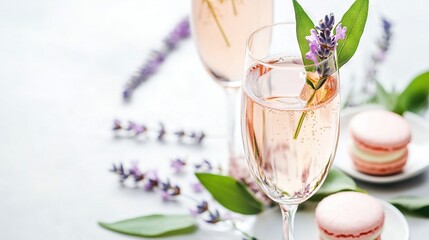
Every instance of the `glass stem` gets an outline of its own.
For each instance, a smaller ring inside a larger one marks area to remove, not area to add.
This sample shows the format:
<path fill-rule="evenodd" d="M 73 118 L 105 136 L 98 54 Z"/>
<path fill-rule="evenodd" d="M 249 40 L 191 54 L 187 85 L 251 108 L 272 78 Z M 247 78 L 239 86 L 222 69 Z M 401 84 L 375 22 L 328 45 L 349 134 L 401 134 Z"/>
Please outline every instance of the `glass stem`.
<path fill-rule="evenodd" d="M 236 126 L 237 106 L 237 99 L 239 91 L 239 88 L 226 88 L 225 91 L 226 91 L 227 101 L 226 100 L 227 107 L 226 105 L 227 113 L 227 126 L 228 148 L 229 160 L 230 160 L 238 156 L 238 152 L 237 139 L 240 139 L 236 137 L 237 131 Z"/>
<path fill-rule="evenodd" d="M 284 240 L 294 240 L 294 220 L 295 216 L 298 206 L 297 204 L 294 205 L 280 204 L 281 212 L 282 210 L 283 222 L 283 232 Z"/>

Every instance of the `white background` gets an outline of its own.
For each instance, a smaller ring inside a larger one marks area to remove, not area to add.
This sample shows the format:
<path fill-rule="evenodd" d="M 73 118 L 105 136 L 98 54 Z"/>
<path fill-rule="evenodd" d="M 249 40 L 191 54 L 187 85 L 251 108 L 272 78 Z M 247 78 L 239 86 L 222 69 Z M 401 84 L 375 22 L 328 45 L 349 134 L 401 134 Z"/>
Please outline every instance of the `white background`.
<path fill-rule="evenodd" d="M 107 171 L 113 162 L 138 160 L 143 168 L 165 168 L 173 157 L 186 157 L 192 162 L 207 158 L 215 162 L 224 162 L 226 158 L 224 97 L 222 89 L 209 78 L 200 64 L 194 44 L 189 40 L 180 45 L 180 49 L 172 54 L 161 68 L 158 74 L 136 91 L 131 103 L 125 104 L 120 100 L 124 83 L 141 64 L 153 48 L 159 47 L 162 39 L 178 21 L 188 14 L 190 1 L 152 0 L 38 0 L 0 0 L 0 239 L 32 240 L 67 239 L 133 239 L 99 228 L 96 223 L 100 220 L 111 221 L 152 213 L 187 212 L 187 202 L 162 204 L 158 195 L 120 187 L 115 176 Z M 425 0 L 404 1 L 386 1 L 372 2 L 368 28 L 355 59 L 341 70 L 344 93 L 359 74 L 381 27 L 378 17 L 382 13 L 393 20 L 394 41 L 386 62 L 380 70 L 380 79 L 389 88 L 395 83 L 400 90 L 414 75 L 429 69 L 427 41 L 429 34 L 427 30 L 429 4 Z M 203 147 L 182 146 L 170 141 L 162 145 L 156 141 L 142 142 L 114 138 L 110 130 L 113 118 L 136 120 L 155 127 L 162 120 L 169 128 L 202 129 L 209 135 Z M 429 196 L 428 172 L 403 183 L 379 186 L 359 183 L 374 195 L 384 199 L 402 195 Z M 301 1 L 314 20 L 333 10 L 339 17 L 352 1 Z M 411 229 L 412 239 L 426 239 L 429 220 L 407 216 Z M 176 239 L 240 239 L 239 235 L 201 230 L 191 236 L 186 236 Z M 293 20 L 290 1 L 277 1 L 276 20 Z M 297 225 L 307 224 L 298 220 Z M 171 173 L 166 169 L 163 176 Z"/>

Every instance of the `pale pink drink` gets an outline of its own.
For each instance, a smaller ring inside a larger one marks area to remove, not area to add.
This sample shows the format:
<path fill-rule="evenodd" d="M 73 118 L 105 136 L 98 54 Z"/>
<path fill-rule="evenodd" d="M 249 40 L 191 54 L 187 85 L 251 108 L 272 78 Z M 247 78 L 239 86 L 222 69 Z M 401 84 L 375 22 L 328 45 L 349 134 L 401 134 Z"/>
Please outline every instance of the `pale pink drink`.
<path fill-rule="evenodd" d="M 192 0 L 192 12 L 191 21 L 193 37 L 195 41 L 201 60 L 204 66 L 213 79 L 225 89 L 227 94 L 226 108 L 227 112 L 227 131 L 229 162 L 229 173 L 235 177 L 240 178 L 249 175 L 244 161 L 240 135 L 236 125 L 236 116 L 238 112 L 237 105 L 237 94 L 241 85 L 246 45 L 246 41 L 252 32 L 265 25 L 273 23 L 273 0 Z"/>
<path fill-rule="evenodd" d="M 331 54 L 327 59 L 314 65 L 304 66 L 297 40 L 294 23 L 282 23 L 261 28 L 251 35 L 248 41 L 246 55 L 246 61 L 243 86 L 242 111 L 241 115 L 243 143 L 247 161 L 250 171 L 260 188 L 273 200 L 279 203 L 284 217 L 284 237 L 289 240 L 293 239 L 293 218 L 298 205 L 308 199 L 319 189 L 326 177 L 334 160 L 339 133 L 340 105 L 338 66 L 335 53 Z M 320 76 L 317 70 L 321 68 L 328 69 L 324 76 Z M 308 82 L 315 86 L 320 83 L 320 88 L 314 90 Z"/>
<path fill-rule="evenodd" d="M 301 67 L 290 60 L 271 64 L 274 68 L 269 71 L 265 70 L 260 75 L 263 66 L 256 67 L 248 72 L 245 86 L 243 90 L 243 106 L 245 110 L 245 117 L 243 129 L 243 134 L 250 167 L 266 192 L 276 200 L 293 203 L 300 203 L 306 200 L 321 184 L 328 172 L 334 157 L 338 133 L 340 98 L 336 90 L 338 82 L 335 73 L 316 96 L 315 104 L 309 107 L 305 107 L 309 97 L 308 89 L 304 88 L 305 84 L 304 74 L 300 74 L 295 71 L 286 71 L 277 69 L 274 67 Z M 298 139 L 293 139 L 302 111 L 307 111 L 306 119 L 303 123 Z M 280 91 L 276 89 L 286 89 Z"/>
<path fill-rule="evenodd" d="M 272 23 L 273 15 L 273 4 L 272 0 L 192 0 L 192 17 L 193 35 L 202 61 L 207 70 L 218 83 L 225 87 L 241 87 L 242 73 L 244 58 L 246 41 L 250 34 L 257 29 L 265 25 Z"/>

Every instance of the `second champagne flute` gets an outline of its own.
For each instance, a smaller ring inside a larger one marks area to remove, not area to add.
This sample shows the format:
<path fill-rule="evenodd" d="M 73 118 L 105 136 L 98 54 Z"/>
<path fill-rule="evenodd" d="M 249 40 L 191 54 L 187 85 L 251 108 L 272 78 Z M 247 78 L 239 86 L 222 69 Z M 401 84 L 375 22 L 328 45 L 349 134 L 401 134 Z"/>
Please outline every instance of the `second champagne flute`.
<path fill-rule="evenodd" d="M 237 114 L 237 104 L 236 102 L 238 90 L 241 85 L 245 48 L 247 38 L 252 32 L 262 26 L 272 23 L 273 17 L 273 0 L 192 0 L 192 13 L 191 22 L 194 39 L 196 43 L 201 60 L 206 69 L 213 79 L 224 88 L 227 96 L 227 112 L 229 164 L 230 174 L 236 177 L 241 174 L 241 164 L 237 162 L 242 154 L 238 149 L 241 144 L 239 135 L 236 136 L 236 127 L 235 114 Z"/>

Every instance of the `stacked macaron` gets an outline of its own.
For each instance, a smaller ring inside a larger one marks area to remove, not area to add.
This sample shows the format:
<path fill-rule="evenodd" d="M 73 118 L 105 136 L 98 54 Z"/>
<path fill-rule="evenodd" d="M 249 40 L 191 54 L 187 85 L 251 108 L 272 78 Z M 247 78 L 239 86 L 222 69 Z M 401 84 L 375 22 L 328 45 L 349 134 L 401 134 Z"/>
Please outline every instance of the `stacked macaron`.
<path fill-rule="evenodd" d="M 381 110 L 373 110 L 362 112 L 356 115 L 351 119 L 350 126 L 350 133 L 353 141 L 350 146 L 349 151 L 355 167 L 360 172 L 372 175 L 389 175 L 401 172 L 406 163 L 408 155 L 408 150 L 407 146 L 411 140 L 411 130 L 409 125 L 401 116 L 389 111 Z"/>
<path fill-rule="evenodd" d="M 315 212 L 316 220 L 319 230 L 321 240 L 379 240 L 384 226 L 384 211 L 383 207 L 378 200 L 366 194 L 354 192 L 341 192 L 329 196 L 323 199 L 318 205 Z"/>

